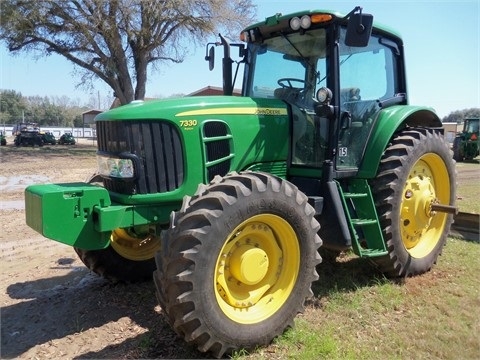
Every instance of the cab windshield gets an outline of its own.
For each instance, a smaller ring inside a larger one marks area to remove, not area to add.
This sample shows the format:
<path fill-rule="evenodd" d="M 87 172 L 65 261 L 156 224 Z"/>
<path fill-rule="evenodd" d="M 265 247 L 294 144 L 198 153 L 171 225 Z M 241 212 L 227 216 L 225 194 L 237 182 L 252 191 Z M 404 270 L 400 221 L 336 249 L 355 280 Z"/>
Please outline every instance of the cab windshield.
<path fill-rule="evenodd" d="M 468 119 L 466 120 L 465 121 L 465 130 L 463 131 L 470 133 L 478 133 L 479 131 L 479 120 L 477 119 Z"/>
<path fill-rule="evenodd" d="M 327 145 L 328 129 L 326 119 L 320 119 L 314 112 L 314 96 L 317 89 L 322 86 L 326 86 L 326 29 L 316 29 L 301 33 L 294 33 L 265 40 L 261 45 L 255 44 L 249 44 L 251 63 L 247 80 L 246 95 L 255 98 L 269 98 L 282 100 L 287 103 L 292 121 L 291 148 L 292 165 L 320 167 L 323 162 Z"/>
<path fill-rule="evenodd" d="M 255 59 L 250 70 L 250 77 L 247 89 L 247 96 L 265 98 L 279 98 L 293 103 L 300 102 L 299 104 L 305 106 L 313 106 L 311 100 L 315 93 L 315 88 L 319 85 L 321 76 L 325 75 L 326 37 L 326 29 L 317 29 L 302 33 L 295 33 L 276 37 L 265 40 L 263 44 L 250 44 L 251 58 Z"/>

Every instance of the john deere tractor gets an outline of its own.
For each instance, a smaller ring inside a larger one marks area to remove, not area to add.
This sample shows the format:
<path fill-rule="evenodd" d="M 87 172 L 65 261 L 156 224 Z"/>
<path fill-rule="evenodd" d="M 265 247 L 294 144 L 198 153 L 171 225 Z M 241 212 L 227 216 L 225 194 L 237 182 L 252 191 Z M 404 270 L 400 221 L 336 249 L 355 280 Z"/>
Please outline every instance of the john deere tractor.
<path fill-rule="evenodd" d="M 74 137 L 71 132 L 67 132 L 63 134 L 59 137 L 58 144 L 63 145 L 75 145 L 76 142 Z"/>
<path fill-rule="evenodd" d="M 7 142 L 5 132 L 2 130 L 0 130 L 0 145 L 3 146 L 7 145 Z"/>
<path fill-rule="evenodd" d="M 304 11 L 286 15 L 277 14 L 243 30 L 240 43 L 231 44 L 224 37 L 206 46 L 206 58 L 213 69 L 216 47 L 223 51 L 223 96 L 196 97 L 132 103 L 96 116 L 98 171 L 88 182 L 35 185 L 26 188 L 26 223 L 46 237 L 71 245 L 88 268 L 109 280 L 131 282 L 154 278 L 161 310 L 177 334 L 200 350 L 219 357 L 241 348 L 250 349 L 269 343 L 289 326 L 303 309 L 305 299 L 312 296 L 311 285 L 318 277 L 316 269 L 321 264 L 320 246 L 333 252 L 351 249 L 360 257 L 370 259 L 389 277 L 405 277 L 429 272 L 442 251 L 455 211 L 455 162 L 444 138 L 440 119 L 430 107 L 408 105 L 403 42 L 398 33 L 373 23 L 373 16 L 357 8 L 345 16 L 331 11 Z M 239 67 L 243 67 L 242 96 L 232 96 Z"/>
<path fill-rule="evenodd" d="M 43 144 L 47 144 L 56 145 L 57 141 L 53 133 L 48 131 L 47 132 L 41 131 L 40 134 L 42 138 Z"/>
<path fill-rule="evenodd" d="M 453 143 L 453 156 L 455 160 L 459 162 L 465 160 L 471 160 L 480 155 L 480 147 L 479 126 L 480 118 L 468 118 L 464 120 L 462 132 L 459 132 L 456 136 Z"/>

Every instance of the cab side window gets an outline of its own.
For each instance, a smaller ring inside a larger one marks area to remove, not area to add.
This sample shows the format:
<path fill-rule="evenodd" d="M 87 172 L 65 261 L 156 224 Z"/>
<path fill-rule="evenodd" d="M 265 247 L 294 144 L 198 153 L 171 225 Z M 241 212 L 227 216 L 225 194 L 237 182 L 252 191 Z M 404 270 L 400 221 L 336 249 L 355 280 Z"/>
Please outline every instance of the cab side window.
<path fill-rule="evenodd" d="M 347 47 L 344 43 L 345 32 L 343 30 L 340 51 L 340 125 L 339 142 L 337 152 L 337 168 L 353 168 L 358 167 L 363 155 L 367 140 L 379 109 L 378 101 L 394 97 L 396 92 L 395 73 L 395 49 L 385 45 L 380 37 L 373 35 L 370 39 L 368 46 L 363 48 Z"/>

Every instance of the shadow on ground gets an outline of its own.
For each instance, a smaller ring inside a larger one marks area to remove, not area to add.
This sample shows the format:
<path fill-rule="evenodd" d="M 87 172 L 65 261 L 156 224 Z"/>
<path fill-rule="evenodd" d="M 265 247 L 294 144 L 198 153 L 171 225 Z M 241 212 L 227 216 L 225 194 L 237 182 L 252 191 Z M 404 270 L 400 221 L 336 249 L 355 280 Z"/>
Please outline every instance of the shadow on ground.
<path fill-rule="evenodd" d="M 119 337 L 123 335 L 124 341 L 117 345 L 105 343 L 105 347 L 100 351 L 84 353 L 78 357 L 84 359 L 140 358 L 202 358 L 202 354 L 187 346 L 185 342 L 178 338 L 159 312 L 154 310 L 157 304 L 153 282 L 146 282 L 139 284 L 112 284 L 90 273 L 86 268 L 78 267 L 63 276 L 16 283 L 9 285 L 6 292 L 13 299 L 19 299 L 23 301 L 13 305 L 2 307 L 1 312 L 2 321 L 1 332 L 1 358 L 17 358 L 30 349 L 38 345 L 45 344 L 57 339 L 62 339 L 95 328 L 95 337 L 102 339 L 102 331 L 109 332 L 112 328 L 101 329 L 105 325 L 117 321 L 122 318 L 127 318 L 147 331 L 132 337 L 127 336 L 118 329 Z"/>
<path fill-rule="evenodd" d="M 84 332 L 90 329 L 95 329 L 94 336 L 100 338 L 113 328 L 106 325 L 128 317 L 131 322 L 146 330 L 139 334 L 123 334 L 122 341 L 117 344 L 110 344 L 105 340 L 105 347 L 98 351 L 82 352 L 77 359 L 146 358 L 190 359 L 209 358 L 208 354 L 202 354 L 186 344 L 184 340 L 177 337 L 166 321 L 157 305 L 153 281 L 139 284 L 112 284 L 93 274 L 83 267 L 71 267 L 69 272 L 61 276 L 11 284 L 7 289 L 9 296 L 22 302 L 2 308 L 1 358 L 16 358 L 36 346 Z M 341 258 L 337 263 L 325 262 L 318 267 L 320 278 L 313 286 L 315 298 L 320 299 L 332 292 L 349 292 L 379 281 L 386 281 L 367 260 L 355 258 L 349 259 Z M 69 265 L 69 259 L 58 259 L 59 267 Z M 316 300 L 318 307 L 320 302 Z"/>

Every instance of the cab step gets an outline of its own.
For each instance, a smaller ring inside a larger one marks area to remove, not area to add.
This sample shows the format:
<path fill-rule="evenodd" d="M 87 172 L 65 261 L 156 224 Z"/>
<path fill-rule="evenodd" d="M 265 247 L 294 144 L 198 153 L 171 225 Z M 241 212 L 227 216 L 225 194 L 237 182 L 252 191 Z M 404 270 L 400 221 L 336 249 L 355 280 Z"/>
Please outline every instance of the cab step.
<path fill-rule="evenodd" d="M 337 182 L 338 189 L 342 199 L 344 209 L 352 239 L 352 247 L 356 254 L 361 257 L 374 257 L 383 256 L 388 254 L 383 237 L 370 187 L 366 179 L 352 179 L 348 184 L 343 186 Z"/>
<path fill-rule="evenodd" d="M 352 223 L 355 225 L 360 226 L 369 225 L 373 225 L 378 223 L 378 221 L 374 219 L 351 219 Z"/>

